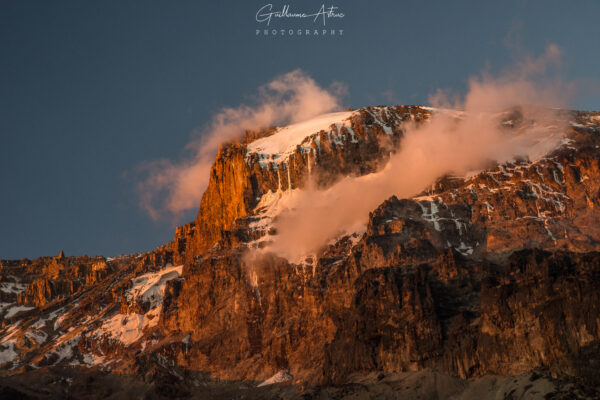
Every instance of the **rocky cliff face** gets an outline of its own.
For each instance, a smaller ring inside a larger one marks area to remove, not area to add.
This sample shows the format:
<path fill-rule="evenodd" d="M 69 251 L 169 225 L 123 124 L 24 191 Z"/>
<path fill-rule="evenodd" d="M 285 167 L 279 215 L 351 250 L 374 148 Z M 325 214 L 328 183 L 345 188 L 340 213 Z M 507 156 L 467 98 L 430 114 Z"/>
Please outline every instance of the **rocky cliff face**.
<path fill-rule="evenodd" d="M 236 224 L 239 219 L 253 214 L 265 194 L 303 188 L 309 176 L 313 177 L 317 185 L 325 187 L 330 185 L 341 177 L 349 175 L 361 175 L 373 172 L 382 167 L 402 136 L 402 122 L 407 121 L 421 121 L 427 118 L 429 111 L 415 106 L 399 106 L 395 107 L 370 107 L 353 112 L 338 113 L 315 124 L 300 124 L 244 136 L 239 143 L 227 143 L 220 148 L 211 172 L 209 184 L 201 202 L 197 218 L 194 222 L 177 231 L 174 239 L 176 256 L 183 260 L 190 260 L 212 248 L 215 244 L 229 247 L 244 241 L 254 240 L 265 235 L 266 231 L 250 232 L 244 222 Z M 291 133 L 292 138 L 264 148 L 264 140 L 282 131 L 286 134 Z"/>
<path fill-rule="evenodd" d="M 173 242 L 146 254 L 114 258 L 61 257 L 2 262 L 0 292 L 2 320 L 0 363 L 12 373 L 50 366 L 77 365 L 95 370 L 134 373 L 149 380 L 167 377 L 175 382 L 188 382 L 193 371 L 223 379 L 297 383 L 307 385 L 350 382 L 357 374 L 392 374 L 433 369 L 462 379 L 492 375 L 521 375 L 540 368 L 556 379 L 576 379 L 592 387 L 599 384 L 596 370 L 600 367 L 600 309 L 598 303 L 600 268 L 600 114 L 583 112 L 573 113 L 570 129 L 561 146 L 539 160 L 519 160 L 491 167 L 466 177 L 443 176 L 426 191 L 412 198 L 389 198 L 371 212 L 365 230 L 337 238 L 302 263 L 293 263 L 269 253 L 257 256 L 248 250 L 263 247 L 275 232 L 272 222 L 278 218 L 277 204 L 306 185 L 309 177 L 324 189 L 345 176 L 367 174 L 381 169 L 402 140 L 406 121 L 425 124 L 432 110 L 416 106 L 373 107 L 327 116 L 308 123 L 251 133 L 220 148 L 196 220 L 177 229 Z"/>

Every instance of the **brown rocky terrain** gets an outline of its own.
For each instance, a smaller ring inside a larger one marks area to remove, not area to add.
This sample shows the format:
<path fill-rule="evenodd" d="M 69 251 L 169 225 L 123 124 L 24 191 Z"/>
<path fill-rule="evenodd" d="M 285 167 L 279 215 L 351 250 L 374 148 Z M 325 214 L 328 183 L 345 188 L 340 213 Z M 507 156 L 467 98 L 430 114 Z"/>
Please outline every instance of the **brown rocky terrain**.
<path fill-rule="evenodd" d="M 392 107 L 367 107 L 348 114 L 345 120 L 316 131 L 307 130 L 286 152 L 269 152 L 278 129 L 246 133 L 241 140 L 223 145 L 218 153 L 196 220 L 177 229 L 174 241 L 146 254 L 115 257 L 47 257 L 34 260 L 2 261 L 0 273 L 1 304 L 0 359 L 5 393 L 39 398 L 43 395 L 80 397 L 99 385 L 111 388 L 105 397 L 136 390 L 148 398 L 210 396 L 217 398 L 404 398 L 491 398 L 600 398 L 600 223 L 600 113 L 572 112 L 570 128 L 560 147 L 538 160 L 518 159 L 461 177 L 443 176 L 424 192 L 409 199 L 388 198 L 370 213 L 365 231 L 340 236 L 302 262 L 292 263 L 271 253 L 249 251 L 265 247 L 277 232 L 272 223 L 278 218 L 274 205 L 312 180 L 325 189 L 343 177 L 364 175 L 380 170 L 401 142 L 406 121 L 426 124 L 432 109 L 415 106 Z M 27 388 L 24 379 L 39 383 Z M 260 381 L 276 384 L 255 387 Z"/>

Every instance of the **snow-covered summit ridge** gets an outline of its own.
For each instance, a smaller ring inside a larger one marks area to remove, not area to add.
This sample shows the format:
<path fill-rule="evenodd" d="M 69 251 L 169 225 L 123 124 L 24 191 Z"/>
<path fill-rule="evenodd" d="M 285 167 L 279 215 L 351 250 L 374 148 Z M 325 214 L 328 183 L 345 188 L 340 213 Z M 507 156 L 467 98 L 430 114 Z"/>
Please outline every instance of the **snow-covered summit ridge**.
<path fill-rule="evenodd" d="M 256 140 L 248 144 L 247 153 L 255 153 L 266 156 L 273 156 L 274 161 L 278 163 L 284 160 L 285 156 L 294 152 L 295 148 L 303 142 L 305 138 L 322 130 L 328 130 L 330 126 L 336 124 L 345 125 L 346 121 L 357 112 L 354 111 L 339 112 L 324 114 L 309 120 L 279 128 L 273 135 Z"/>

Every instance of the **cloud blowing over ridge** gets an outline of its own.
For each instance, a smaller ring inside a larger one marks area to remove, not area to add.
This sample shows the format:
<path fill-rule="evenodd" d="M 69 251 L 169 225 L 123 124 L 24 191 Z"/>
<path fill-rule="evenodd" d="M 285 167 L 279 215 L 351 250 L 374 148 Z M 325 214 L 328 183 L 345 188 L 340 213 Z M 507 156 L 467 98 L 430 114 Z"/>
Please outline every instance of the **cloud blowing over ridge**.
<path fill-rule="evenodd" d="M 369 212 L 393 195 L 403 198 L 414 196 L 445 174 L 463 175 L 468 172 L 484 168 L 492 162 L 505 162 L 518 157 L 538 158 L 557 147 L 564 134 L 567 122 L 559 112 L 548 107 L 566 107 L 566 87 L 556 80 L 548 80 L 545 74 L 548 67 L 560 61 L 560 50 L 551 44 L 540 58 L 522 60 L 519 64 L 497 77 L 485 76 L 470 79 L 468 92 L 463 100 L 453 102 L 439 93 L 431 98 L 432 106 L 464 110 L 459 119 L 454 113 L 441 111 L 433 114 L 427 123 L 420 125 L 408 124 L 399 148 L 382 171 L 361 177 L 347 177 L 325 190 L 307 189 L 295 196 L 288 212 L 279 219 L 276 226 L 278 233 L 267 250 L 292 260 L 317 252 L 320 247 L 341 233 L 359 230 L 367 224 Z M 527 127 L 521 130 L 508 129 L 500 124 L 500 113 L 518 105 Z"/>
<path fill-rule="evenodd" d="M 523 58 L 497 77 L 487 73 L 469 79 L 468 92 L 462 99 L 452 99 L 441 91 L 430 97 L 430 104 L 438 109 L 425 124 L 406 123 L 401 144 L 382 171 L 359 177 L 345 177 L 326 190 L 318 190 L 308 182 L 305 189 L 296 193 L 288 204 L 289 208 L 276 222 L 277 234 L 265 249 L 292 260 L 315 253 L 326 243 L 338 235 L 363 229 L 367 222 L 369 213 L 393 194 L 401 198 L 415 196 L 444 174 L 461 175 L 484 168 L 492 162 L 505 162 L 518 157 L 536 158 L 545 155 L 559 144 L 564 134 L 567 122 L 562 114 L 552 108 L 565 108 L 568 103 L 569 86 L 552 77 L 547 71 L 560 63 L 560 49 L 551 44 L 539 58 Z M 239 136 L 244 130 L 295 123 L 343 108 L 339 99 L 340 87 L 335 85 L 327 89 L 318 86 L 315 81 L 299 69 L 278 77 L 259 88 L 254 104 L 222 109 L 187 147 L 192 156 L 180 163 L 161 160 L 146 165 L 147 177 L 139 186 L 144 208 L 155 218 L 166 211 L 174 215 L 188 209 L 196 209 L 208 182 L 211 167 L 219 144 Z M 527 129 L 508 129 L 500 124 L 500 114 L 513 107 L 519 107 Z M 456 113 L 443 110 L 463 110 L 458 119 Z"/>
<path fill-rule="evenodd" d="M 141 169 L 147 176 L 138 186 L 142 207 L 155 219 L 166 213 L 177 214 L 190 209 L 195 209 L 199 206 L 202 195 L 208 183 L 210 172 L 219 144 L 240 136 L 243 130 L 252 130 L 277 125 L 285 125 L 305 120 L 324 113 L 335 111 L 341 108 L 340 98 L 344 91 L 344 87 L 335 82 L 329 89 L 320 87 L 314 80 L 300 70 L 295 70 L 277 77 L 259 89 L 252 105 L 243 104 L 235 108 L 225 107 L 215 116 L 205 129 L 201 130 L 185 148 L 191 156 L 179 163 L 163 159 L 141 165 Z"/>

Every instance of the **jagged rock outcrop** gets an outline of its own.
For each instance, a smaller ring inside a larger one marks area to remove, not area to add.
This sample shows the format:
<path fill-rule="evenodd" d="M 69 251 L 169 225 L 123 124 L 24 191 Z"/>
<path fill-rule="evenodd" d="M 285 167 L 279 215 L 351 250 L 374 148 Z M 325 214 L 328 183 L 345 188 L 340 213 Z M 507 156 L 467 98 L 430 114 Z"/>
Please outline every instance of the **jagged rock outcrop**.
<path fill-rule="evenodd" d="M 60 256 L 50 259 L 48 263 L 46 258 L 38 259 L 25 268 L 33 273 L 27 274 L 27 278 L 32 280 L 23 291 L 18 294 L 18 303 L 28 306 L 42 307 L 57 299 L 70 297 L 79 290 L 88 287 L 104 277 L 110 272 L 110 268 L 103 257 L 97 258 L 82 257 L 72 258 L 66 258 L 61 250 Z"/>

